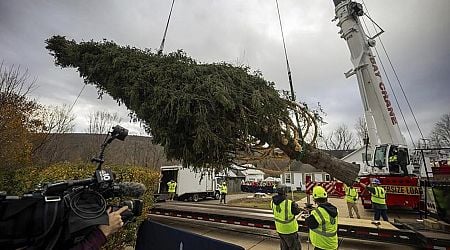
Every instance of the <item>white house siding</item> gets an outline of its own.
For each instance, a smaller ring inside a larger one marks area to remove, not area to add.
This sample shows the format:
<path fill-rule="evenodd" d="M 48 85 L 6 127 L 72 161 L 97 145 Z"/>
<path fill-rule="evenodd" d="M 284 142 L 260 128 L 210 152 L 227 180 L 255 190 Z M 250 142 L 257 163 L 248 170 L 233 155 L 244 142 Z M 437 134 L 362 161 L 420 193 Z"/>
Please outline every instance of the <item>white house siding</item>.
<path fill-rule="evenodd" d="M 264 180 L 264 172 L 261 171 L 256 169 L 247 169 L 242 171 L 241 171 L 245 176 L 245 181 L 260 181 Z"/>

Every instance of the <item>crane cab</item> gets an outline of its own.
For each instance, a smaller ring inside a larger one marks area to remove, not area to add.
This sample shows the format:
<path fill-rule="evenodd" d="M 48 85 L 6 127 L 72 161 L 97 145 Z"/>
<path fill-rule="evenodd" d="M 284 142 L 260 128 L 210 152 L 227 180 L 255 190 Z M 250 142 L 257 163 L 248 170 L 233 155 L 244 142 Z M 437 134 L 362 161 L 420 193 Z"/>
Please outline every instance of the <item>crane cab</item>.
<path fill-rule="evenodd" d="M 374 154 L 374 158 L 373 167 L 378 169 L 382 172 L 387 174 L 400 175 L 409 175 L 408 169 L 407 167 L 410 163 L 409 159 L 408 148 L 399 145 L 387 144 L 376 146 Z"/>

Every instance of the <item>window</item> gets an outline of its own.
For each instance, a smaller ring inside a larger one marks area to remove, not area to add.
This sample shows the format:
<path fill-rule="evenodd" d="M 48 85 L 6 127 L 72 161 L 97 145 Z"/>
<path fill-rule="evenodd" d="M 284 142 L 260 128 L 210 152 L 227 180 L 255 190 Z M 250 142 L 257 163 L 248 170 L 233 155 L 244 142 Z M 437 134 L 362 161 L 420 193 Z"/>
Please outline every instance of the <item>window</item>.
<path fill-rule="evenodd" d="M 380 167 L 378 168 L 386 167 L 386 153 L 387 147 L 386 145 L 382 145 L 382 146 L 377 147 L 375 151 L 374 162 L 375 167 Z"/>
<path fill-rule="evenodd" d="M 291 181 L 291 173 L 285 173 L 285 183 L 289 183 L 290 185 Z"/>
<path fill-rule="evenodd" d="M 325 174 L 325 181 L 331 181 L 331 178 L 329 174 Z"/>

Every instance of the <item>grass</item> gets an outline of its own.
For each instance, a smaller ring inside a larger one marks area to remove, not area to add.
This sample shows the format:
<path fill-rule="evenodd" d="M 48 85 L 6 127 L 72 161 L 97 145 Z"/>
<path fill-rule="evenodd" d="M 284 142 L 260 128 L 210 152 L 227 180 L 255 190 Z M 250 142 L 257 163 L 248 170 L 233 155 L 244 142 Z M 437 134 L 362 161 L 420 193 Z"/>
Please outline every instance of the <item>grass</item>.
<path fill-rule="evenodd" d="M 268 198 L 243 198 L 232 200 L 229 201 L 228 204 L 233 206 L 251 208 L 267 209 L 271 209 L 270 206 L 271 196 L 268 196 Z M 307 194 L 303 193 L 294 192 L 294 201 L 298 201 L 305 197 L 306 195 Z M 289 193 L 287 198 L 291 199 L 291 194 Z M 249 193 L 250 197 L 251 193 Z"/>

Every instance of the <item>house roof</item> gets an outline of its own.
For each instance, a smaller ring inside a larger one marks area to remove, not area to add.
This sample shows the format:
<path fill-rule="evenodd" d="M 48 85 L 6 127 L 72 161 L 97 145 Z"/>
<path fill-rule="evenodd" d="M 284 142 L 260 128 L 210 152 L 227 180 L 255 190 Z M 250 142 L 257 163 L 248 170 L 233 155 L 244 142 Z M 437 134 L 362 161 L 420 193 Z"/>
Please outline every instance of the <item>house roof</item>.
<path fill-rule="evenodd" d="M 229 168 L 236 170 L 244 170 L 247 168 L 239 166 L 234 164 L 230 165 Z"/>
<path fill-rule="evenodd" d="M 312 172 L 324 172 L 322 171 L 317 169 L 311 165 L 309 164 L 305 164 L 299 161 L 293 161 L 290 167 L 290 172 L 305 172 L 303 173 Z M 287 172 L 289 172 L 287 168 L 286 171 Z"/>
<path fill-rule="evenodd" d="M 218 173 L 218 176 L 225 176 L 233 178 L 237 178 L 241 177 L 242 178 L 246 176 L 239 170 L 231 169 L 230 168 L 226 170 L 226 174 L 225 175 L 225 170 Z"/>
<path fill-rule="evenodd" d="M 355 150 L 348 154 L 343 157 L 342 156 L 342 160 L 344 160 L 353 155 L 360 152 L 365 152 L 366 148 L 367 147 L 363 146 L 362 147 Z M 368 152 L 372 152 L 372 147 L 370 144 L 368 147 Z"/>
<path fill-rule="evenodd" d="M 339 159 L 341 159 L 346 156 L 350 154 L 355 151 L 356 151 L 355 149 L 352 149 L 348 150 L 325 150 L 325 152 Z"/>
<path fill-rule="evenodd" d="M 227 173 L 227 177 L 238 177 L 237 174 L 230 170 L 228 170 Z"/>

